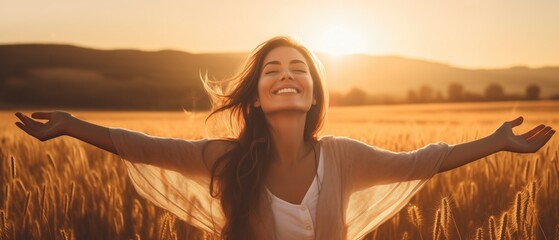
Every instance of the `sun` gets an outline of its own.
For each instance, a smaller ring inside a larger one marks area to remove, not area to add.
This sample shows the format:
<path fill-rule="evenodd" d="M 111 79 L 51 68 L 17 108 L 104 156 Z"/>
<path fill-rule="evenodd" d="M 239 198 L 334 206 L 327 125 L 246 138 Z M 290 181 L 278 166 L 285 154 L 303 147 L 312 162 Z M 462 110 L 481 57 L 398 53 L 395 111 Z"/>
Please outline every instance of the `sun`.
<path fill-rule="evenodd" d="M 348 26 L 336 25 L 330 25 L 323 29 L 317 34 L 318 36 L 315 47 L 317 51 L 339 56 L 340 55 L 344 55 L 351 54 L 360 53 L 364 52 L 365 48 L 365 44 L 363 39 L 357 31 Z"/>

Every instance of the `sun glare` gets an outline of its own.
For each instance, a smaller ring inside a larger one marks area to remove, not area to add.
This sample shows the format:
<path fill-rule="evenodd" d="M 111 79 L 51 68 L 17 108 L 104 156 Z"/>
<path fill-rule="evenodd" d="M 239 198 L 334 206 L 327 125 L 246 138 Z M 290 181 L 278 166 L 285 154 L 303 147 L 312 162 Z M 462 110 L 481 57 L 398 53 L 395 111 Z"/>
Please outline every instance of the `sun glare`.
<path fill-rule="evenodd" d="M 334 55 L 343 55 L 357 53 L 365 51 L 364 47 L 364 43 L 362 37 L 353 29 L 349 27 L 345 26 L 334 25 L 326 27 L 320 34 L 319 32 L 319 37 L 316 42 L 316 49 L 320 52 L 322 52 Z"/>

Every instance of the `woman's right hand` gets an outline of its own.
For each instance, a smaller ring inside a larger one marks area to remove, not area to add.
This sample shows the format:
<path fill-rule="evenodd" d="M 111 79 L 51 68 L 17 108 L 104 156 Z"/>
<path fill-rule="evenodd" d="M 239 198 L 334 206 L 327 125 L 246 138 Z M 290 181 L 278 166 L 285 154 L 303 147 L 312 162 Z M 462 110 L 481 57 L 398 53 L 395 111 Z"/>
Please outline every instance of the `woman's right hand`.
<path fill-rule="evenodd" d="M 36 112 L 31 115 L 31 118 L 19 112 L 15 114 L 21 121 L 15 123 L 17 126 L 30 135 L 42 141 L 44 141 L 64 135 L 70 136 L 110 152 L 117 154 L 117 151 L 111 138 L 109 128 L 93 124 L 75 117 L 70 113 L 59 111 L 53 112 Z M 36 121 L 35 119 L 40 119 L 49 120 L 46 122 Z"/>
<path fill-rule="evenodd" d="M 15 114 L 20 120 L 21 122 L 14 123 L 21 129 L 30 135 L 42 141 L 45 141 L 66 134 L 66 127 L 68 123 L 73 117 L 70 113 L 58 111 L 54 112 L 35 112 L 31 114 L 31 118 L 19 112 Z M 43 123 L 34 119 L 43 119 L 48 121 Z"/>

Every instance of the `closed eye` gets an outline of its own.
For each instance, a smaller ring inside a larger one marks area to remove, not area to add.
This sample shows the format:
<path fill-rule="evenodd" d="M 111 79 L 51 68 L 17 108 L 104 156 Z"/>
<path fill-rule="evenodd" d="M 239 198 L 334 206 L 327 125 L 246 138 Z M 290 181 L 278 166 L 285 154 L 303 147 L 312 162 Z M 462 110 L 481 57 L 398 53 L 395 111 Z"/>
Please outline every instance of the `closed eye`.
<path fill-rule="evenodd" d="M 268 71 L 270 72 L 265 72 L 265 74 L 271 74 L 279 72 L 277 71 Z"/>

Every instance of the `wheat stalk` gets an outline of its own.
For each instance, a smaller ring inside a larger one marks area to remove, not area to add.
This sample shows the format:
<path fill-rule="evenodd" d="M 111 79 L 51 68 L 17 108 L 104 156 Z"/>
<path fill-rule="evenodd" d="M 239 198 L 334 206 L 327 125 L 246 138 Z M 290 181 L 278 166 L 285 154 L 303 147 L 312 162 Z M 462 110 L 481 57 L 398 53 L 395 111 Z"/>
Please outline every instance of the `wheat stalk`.
<path fill-rule="evenodd" d="M 493 216 L 490 216 L 489 221 L 489 236 L 490 240 L 497 240 L 496 234 L 495 219 Z"/>
<path fill-rule="evenodd" d="M 42 216 L 46 216 L 46 184 L 43 184 L 42 186 L 41 197 L 41 201 L 40 205 L 41 207 L 40 211 Z"/>
<path fill-rule="evenodd" d="M 162 226 L 160 232 L 160 238 L 158 239 L 165 239 L 166 234 L 166 230 L 168 226 L 168 216 L 166 213 L 162 218 Z"/>
<path fill-rule="evenodd" d="M 443 232 L 445 238 L 447 239 L 449 238 L 449 234 L 450 216 L 451 213 L 449 201 L 447 197 L 445 197 L 442 199 L 441 206 L 441 210 L 442 208 L 441 215 L 441 220 L 442 234 Z"/>
<path fill-rule="evenodd" d="M 37 236 L 43 236 L 41 228 L 41 225 L 38 220 L 34 220 L 33 224 L 35 232 L 36 232 Z"/>
<path fill-rule="evenodd" d="M 433 233 L 433 239 L 436 240 L 440 239 L 441 229 L 441 213 L 440 209 L 437 209 L 435 216 L 434 226 Z"/>
<path fill-rule="evenodd" d="M 6 197 L 5 195 L 5 200 L 4 205 L 5 203 L 4 209 L 6 217 L 7 217 L 9 212 L 8 211 L 9 209 L 11 196 L 10 185 L 11 184 L 7 183 L 5 185 L 5 191 Z"/>
<path fill-rule="evenodd" d="M 23 182 L 18 178 L 19 179 L 15 179 L 14 183 L 18 186 L 21 191 L 21 192 L 25 194 L 27 191 L 28 193 L 28 191 Z"/>
<path fill-rule="evenodd" d="M 522 220 L 523 222 L 522 213 L 522 192 L 517 192 L 515 200 L 514 210 L 515 222 L 515 227 L 519 233 L 519 235 L 522 228 Z"/>
<path fill-rule="evenodd" d="M 75 191 L 75 181 L 72 181 L 71 184 L 70 196 L 69 205 L 71 206 L 73 202 Z"/>
<path fill-rule="evenodd" d="M 419 229 L 421 227 L 422 223 L 422 216 L 420 212 L 418 207 L 415 205 L 410 205 L 407 210 L 408 214 L 408 219 L 415 227 Z"/>
<path fill-rule="evenodd" d="M 57 165 L 53 157 L 52 158 L 52 154 L 50 152 L 48 153 L 47 154 L 47 158 L 51 165 L 54 169 L 56 172 L 57 168 Z"/>
<path fill-rule="evenodd" d="M 168 215 L 168 234 L 173 240 L 173 237 L 175 234 L 173 230 L 175 223 L 175 217 L 171 215 Z"/>
<path fill-rule="evenodd" d="M 540 158 L 536 158 L 534 162 L 534 168 L 532 170 L 532 176 L 537 176 L 538 165 Z"/>
<path fill-rule="evenodd" d="M 16 177 L 16 172 L 17 174 L 16 169 L 15 160 L 14 156 L 12 156 L 10 157 L 11 167 L 11 178 L 13 181 Z"/>
<path fill-rule="evenodd" d="M 508 213 L 506 212 L 502 215 L 501 226 L 500 236 L 499 240 L 505 240 L 506 235 L 507 237 L 506 230 L 507 232 L 508 218 Z"/>
<path fill-rule="evenodd" d="M 5 213 L 4 210 L 0 210 L 0 217 L 2 231 L 3 230 L 7 228 L 6 219 Z"/>
<path fill-rule="evenodd" d="M 546 172 L 546 193 L 547 197 L 548 197 L 553 194 L 552 191 L 552 174 L 551 170 L 548 169 Z"/>
<path fill-rule="evenodd" d="M 81 203 L 80 212 L 83 217 L 85 214 L 85 210 L 86 200 L 85 196 L 81 196 Z"/>
<path fill-rule="evenodd" d="M 31 192 L 27 191 L 26 194 L 26 201 L 24 207 L 24 211 L 22 219 L 21 228 L 24 228 L 24 226 L 26 222 L 27 215 L 29 215 L 29 207 L 31 200 Z"/>
<path fill-rule="evenodd" d="M 64 240 L 69 240 L 69 239 L 68 235 L 64 229 L 61 229 L 60 232 Z"/>
<path fill-rule="evenodd" d="M 537 183 L 536 181 L 532 181 L 532 183 L 530 185 L 530 200 L 531 200 L 533 205 L 535 206 L 536 204 L 536 195 L 537 187 Z"/>
<path fill-rule="evenodd" d="M 483 229 L 484 228 L 481 227 L 477 228 L 476 233 L 476 235 L 475 240 L 483 240 Z"/>
<path fill-rule="evenodd" d="M 525 182 L 526 181 L 528 181 L 528 175 L 530 171 L 529 171 L 531 163 L 529 162 L 531 161 L 527 161 L 526 164 L 527 165 L 523 168 L 524 170 L 524 174 L 523 174 Z"/>
<path fill-rule="evenodd" d="M 69 198 L 68 194 L 66 194 L 64 195 L 63 204 L 63 215 L 66 220 L 68 218 L 69 204 Z"/>
<path fill-rule="evenodd" d="M 408 240 L 409 236 L 407 235 L 409 235 L 407 231 L 402 234 L 402 238 L 400 239 L 404 240 Z"/>

